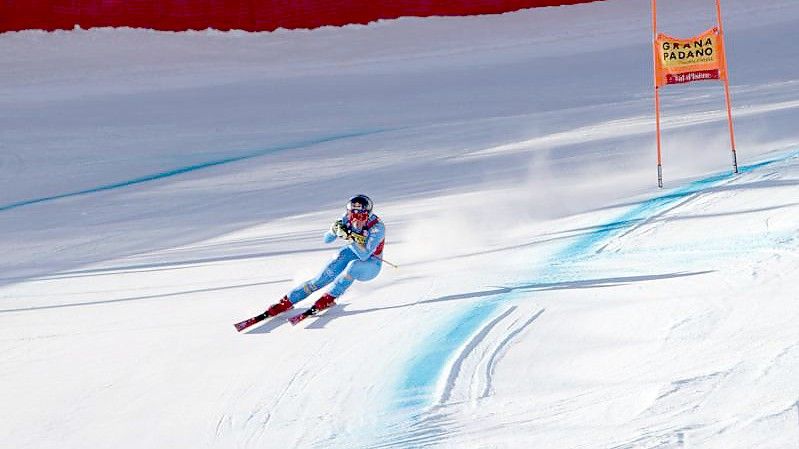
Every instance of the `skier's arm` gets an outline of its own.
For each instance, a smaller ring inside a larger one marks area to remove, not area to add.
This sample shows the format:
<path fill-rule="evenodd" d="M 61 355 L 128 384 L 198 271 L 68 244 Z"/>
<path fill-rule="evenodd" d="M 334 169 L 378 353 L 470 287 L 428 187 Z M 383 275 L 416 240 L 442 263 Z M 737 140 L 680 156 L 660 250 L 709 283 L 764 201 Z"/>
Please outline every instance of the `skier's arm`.
<path fill-rule="evenodd" d="M 385 233 L 385 229 L 382 222 L 378 222 L 368 230 L 369 234 L 364 246 L 357 243 L 352 243 L 350 247 L 361 261 L 364 261 L 370 258 L 381 242 L 384 238 Z"/>
<path fill-rule="evenodd" d="M 343 218 L 334 222 L 330 230 L 325 233 L 324 238 L 324 242 L 329 244 L 333 242 L 338 237 L 349 239 L 349 232 Z"/>

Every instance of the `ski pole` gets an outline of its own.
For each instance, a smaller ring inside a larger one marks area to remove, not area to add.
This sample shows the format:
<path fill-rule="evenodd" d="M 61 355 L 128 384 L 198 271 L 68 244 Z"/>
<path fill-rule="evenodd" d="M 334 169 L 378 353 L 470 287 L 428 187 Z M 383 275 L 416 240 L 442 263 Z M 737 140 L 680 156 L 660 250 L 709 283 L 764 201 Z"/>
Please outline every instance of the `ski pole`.
<path fill-rule="evenodd" d="M 400 268 L 399 267 L 398 265 L 392 263 L 377 255 L 372 254 L 374 255 L 371 256 L 391 266 L 396 269 Z M 356 241 L 356 244 L 360 246 L 358 247 L 365 248 L 365 247 L 366 246 Z"/>
<path fill-rule="evenodd" d="M 399 267 L 399 266 L 392 263 L 379 256 L 375 255 L 373 255 L 373 257 L 393 267 L 393 268 L 398 269 Z"/>

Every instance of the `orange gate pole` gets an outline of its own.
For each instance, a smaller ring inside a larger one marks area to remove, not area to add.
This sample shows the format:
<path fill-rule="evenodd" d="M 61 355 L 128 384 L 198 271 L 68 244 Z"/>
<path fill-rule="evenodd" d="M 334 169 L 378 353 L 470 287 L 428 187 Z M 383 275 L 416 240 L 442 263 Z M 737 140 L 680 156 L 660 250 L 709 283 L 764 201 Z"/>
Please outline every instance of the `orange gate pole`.
<path fill-rule="evenodd" d="M 658 182 L 658 187 L 663 188 L 662 165 L 661 136 L 660 115 L 660 104 L 658 82 L 657 60 L 658 56 L 657 41 L 657 0 L 652 0 L 652 4 L 653 46 L 653 54 L 654 92 L 656 119 L 657 158 Z"/>
<path fill-rule="evenodd" d="M 719 29 L 719 37 L 723 50 L 723 61 L 724 79 L 725 95 L 727 110 L 729 129 L 732 154 L 734 173 L 739 173 L 737 161 L 737 155 L 734 134 L 731 110 L 731 104 L 729 84 L 729 72 L 727 68 L 726 53 L 726 45 L 724 40 L 724 36 L 721 13 L 720 0 L 716 0 L 717 21 L 717 25 Z"/>

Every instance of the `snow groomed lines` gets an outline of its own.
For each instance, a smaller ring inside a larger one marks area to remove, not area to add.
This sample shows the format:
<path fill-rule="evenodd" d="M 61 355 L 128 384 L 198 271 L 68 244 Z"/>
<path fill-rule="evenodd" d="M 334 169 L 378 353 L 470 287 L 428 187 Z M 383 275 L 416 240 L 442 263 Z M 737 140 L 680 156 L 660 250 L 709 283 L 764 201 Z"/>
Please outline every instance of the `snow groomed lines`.
<path fill-rule="evenodd" d="M 519 311 L 517 306 L 512 306 L 494 318 L 477 332 L 462 349 L 451 365 L 445 384 L 441 386 L 436 405 L 445 405 L 453 401 L 471 400 L 472 401 L 487 397 L 491 388 L 493 374 L 496 363 L 514 338 L 527 328 L 543 313 L 545 309 L 541 309 L 530 317 L 518 316 L 513 315 L 524 315 L 525 311 Z M 458 379 L 463 377 L 464 372 L 472 378 L 468 383 L 468 392 L 457 393 L 457 387 Z M 512 321 L 504 326 L 498 326 L 504 321 Z M 495 338 L 490 338 L 490 334 L 500 334 Z M 469 360 L 477 358 L 477 362 Z"/>
<path fill-rule="evenodd" d="M 503 354 L 505 350 L 514 339 L 518 335 L 525 330 L 537 319 L 543 314 L 546 309 L 541 309 L 535 314 L 520 326 L 508 333 L 506 337 L 497 344 L 486 365 L 485 372 L 484 388 L 477 399 L 482 399 L 488 397 L 492 389 L 493 375 L 494 374 L 496 365 Z"/>
<path fill-rule="evenodd" d="M 176 176 L 196 171 L 251 159 L 282 151 L 303 148 L 345 139 L 365 136 L 388 131 L 388 129 L 375 129 L 377 130 L 356 131 L 293 143 L 285 144 L 254 151 L 250 153 L 181 167 L 110 184 L 103 185 L 82 190 L 21 201 L 0 206 L 0 212 L 6 211 L 26 206 L 59 200 L 72 197 L 80 196 L 117 189 Z"/>
<path fill-rule="evenodd" d="M 445 385 L 443 391 L 440 396 L 439 403 L 445 403 L 449 401 L 457 378 L 461 371 L 461 367 L 468 355 L 476 349 L 479 344 L 494 327 L 500 322 L 513 313 L 517 307 L 513 306 L 495 318 L 481 329 L 478 333 L 474 335 L 466 346 L 462 349 L 460 354 L 452 365 Z"/>
<path fill-rule="evenodd" d="M 437 399 L 431 408 L 413 410 L 410 419 L 400 420 L 391 420 L 392 424 L 381 427 L 380 436 L 376 443 L 361 447 L 373 449 L 433 447 L 445 440 L 446 436 L 466 429 L 448 413 L 447 407 L 465 401 L 475 401 L 486 397 L 491 389 L 494 368 L 512 342 L 544 313 L 545 309 L 540 309 L 531 316 L 524 316 L 527 312 L 516 306 L 510 306 L 484 326 L 461 348 L 458 355 L 450 368 L 444 384 L 439 380 L 440 392 L 436 393 Z M 335 447 L 354 447 L 353 445 Z"/>
<path fill-rule="evenodd" d="M 486 323 L 495 312 L 501 302 L 517 298 L 522 293 L 511 291 L 481 302 L 467 311 L 453 318 L 446 326 L 450 330 L 441 337 L 432 337 L 424 340 L 427 344 L 407 367 L 396 388 L 396 398 L 389 403 L 394 412 L 400 412 L 400 416 L 411 416 L 416 420 L 423 419 L 425 409 L 435 405 L 435 386 L 445 374 L 445 368 L 452 363 L 453 357 L 466 357 L 458 351 L 487 327 Z M 735 175 L 728 172 L 697 180 L 670 192 L 642 202 L 617 218 L 599 226 L 592 232 L 582 237 L 554 255 L 549 264 L 552 268 L 541 277 L 556 279 L 563 276 L 565 267 L 579 259 L 585 259 L 596 254 L 596 249 L 612 238 L 623 235 L 647 222 L 668 208 L 688 200 L 694 195 L 724 182 L 735 180 Z M 770 165 L 799 157 L 799 150 L 790 153 L 752 164 L 738 167 L 740 174 L 748 173 Z"/>
<path fill-rule="evenodd" d="M 454 326 L 441 337 L 428 339 L 429 344 L 410 365 L 402 383 L 399 387 L 400 396 L 394 405 L 399 409 L 414 409 L 423 408 L 430 405 L 438 380 L 441 376 L 446 362 L 480 329 L 484 327 L 483 323 L 494 311 L 499 304 L 497 300 L 481 304 L 454 321 Z"/>

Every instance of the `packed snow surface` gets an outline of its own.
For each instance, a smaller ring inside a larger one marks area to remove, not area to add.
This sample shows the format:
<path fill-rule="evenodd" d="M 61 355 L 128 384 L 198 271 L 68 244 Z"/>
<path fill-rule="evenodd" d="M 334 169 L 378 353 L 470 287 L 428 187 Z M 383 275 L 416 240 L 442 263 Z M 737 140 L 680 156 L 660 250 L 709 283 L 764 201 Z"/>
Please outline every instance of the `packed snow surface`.
<path fill-rule="evenodd" d="M 481 17 L 408 19 L 310 31 L 166 33 L 125 28 L 0 34 L 0 439 L 5 449 L 159 448 L 651 448 L 786 449 L 799 447 L 799 128 L 799 4 L 793 0 L 724 0 L 723 4 L 740 174 L 734 174 L 722 84 L 709 81 L 662 89 L 664 189 L 657 188 L 649 1 L 610 1 Z M 280 317 L 238 334 L 231 324 L 260 312 L 324 266 L 338 248 L 320 240 L 351 194 L 370 194 L 387 228 L 386 265 L 377 280 L 354 285 L 332 310 L 293 327 Z M 714 1 L 672 0 L 660 2 L 659 28 L 670 35 L 690 38 L 715 24 Z"/>

